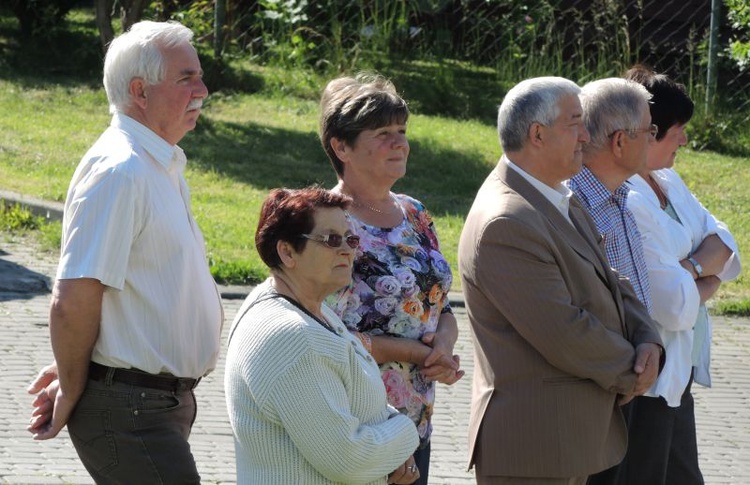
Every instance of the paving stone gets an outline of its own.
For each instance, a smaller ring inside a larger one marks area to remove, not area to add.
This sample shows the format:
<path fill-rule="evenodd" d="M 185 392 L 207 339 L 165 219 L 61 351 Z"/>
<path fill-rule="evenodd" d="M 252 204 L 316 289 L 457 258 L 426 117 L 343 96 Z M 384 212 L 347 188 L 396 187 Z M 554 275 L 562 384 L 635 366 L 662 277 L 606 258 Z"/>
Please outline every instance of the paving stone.
<path fill-rule="evenodd" d="M 49 293 L 25 294 L 0 290 L 0 410 L 0 484 L 93 484 L 80 463 L 65 429 L 54 440 L 36 442 L 25 430 L 33 398 L 24 390 L 40 368 L 52 360 L 47 323 Z M 713 389 L 694 386 L 700 460 L 706 484 L 750 485 L 750 397 L 746 395 L 750 380 L 750 319 L 716 318 L 714 330 Z M 467 436 L 473 366 L 471 337 L 465 310 L 458 304 L 453 308 L 459 324 L 460 335 L 455 352 L 461 355 L 466 376 L 453 387 L 438 386 L 435 410 L 430 484 L 461 485 L 475 483 L 473 472 L 466 470 Z M 234 445 L 227 415 L 223 389 L 224 348 L 217 369 L 196 388 L 198 415 L 190 440 L 203 483 L 223 485 L 235 484 Z M 55 255 L 41 254 L 24 238 L 9 238 L 0 232 L 0 260 L 13 264 L 1 268 L 22 266 L 28 275 L 38 275 L 52 279 L 56 269 Z M 231 321 L 243 300 L 233 297 L 223 301 L 226 315 L 224 343 Z"/>

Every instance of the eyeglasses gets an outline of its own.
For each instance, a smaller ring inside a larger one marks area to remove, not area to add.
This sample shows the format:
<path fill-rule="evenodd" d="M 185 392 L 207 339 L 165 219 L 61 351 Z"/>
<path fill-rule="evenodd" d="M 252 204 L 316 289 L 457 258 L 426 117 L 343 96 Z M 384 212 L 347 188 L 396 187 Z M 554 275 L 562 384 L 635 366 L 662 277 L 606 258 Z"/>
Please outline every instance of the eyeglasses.
<path fill-rule="evenodd" d="M 330 248 L 337 249 L 341 247 L 344 242 L 352 249 L 356 249 L 359 245 L 360 240 L 360 236 L 349 234 L 351 235 L 344 236 L 337 234 L 316 235 L 314 234 L 301 234 L 300 237 L 315 241 L 323 244 Z"/>
<path fill-rule="evenodd" d="M 657 125 L 652 124 L 647 128 L 643 128 L 627 129 L 617 130 L 610 134 L 609 137 L 613 136 L 619 131 L 623 131 L 628 133 L 632 135 L 636 135 L 639 133 L 649 133 L 651 137 L 656 138 L 658 134 L 659 130 Z"/>

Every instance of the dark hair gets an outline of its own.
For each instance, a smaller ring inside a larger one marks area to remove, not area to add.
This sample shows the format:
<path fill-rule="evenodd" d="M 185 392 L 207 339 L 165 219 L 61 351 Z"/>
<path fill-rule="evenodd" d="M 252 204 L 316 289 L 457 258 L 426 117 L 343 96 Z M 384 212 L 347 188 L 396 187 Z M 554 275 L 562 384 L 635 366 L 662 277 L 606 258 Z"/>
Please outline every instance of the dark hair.
<path fill-rule="evenodd" d="M 694 104 L 687 93 L 684 85 L 674 81 L 664 74 L 658 74 L 650 68 L 639 63 L 631 68 L 623 76 L 642 85 L 652 94 L 650 109 L 653 123 L 659 127 L 657 140 L 663 139 L 667 132 L 672 126 L 685 124 L 692 118 L 694 110 Z"/>
<path fill-rule="evenodd" d="M 343 174 L 344 167 L 331 146 L 331 139 L 335 137 L 352 146 L 357 137 L 363 130 L 380 128 L 393 123 L 405 124 L 409 116 L 409 111 L 406 103 L 397 93 L 393 84 L 383 76 L 361 73 L 354 77 L 343 77 L 330 81 L 322 93 L 320 105 L 321 112 L 319 134 L 322 145 L 339 177 Z"/>
<path fill-rule="evenodd" d="M 279 188 L 271 190 L 262 205 L 259 222 L 255 236 L 256 249 L 264 263 L 270 268 L 276 268 L 282 264 L 276 248 L 278 241 L 285 241 L 290 243 L 297 252 L 304 250 L 307 240 L 299 236 L 311 232 L 314 226 L 314 213 L 319 208 L 340 208 L 347 211 L 351 203 L 350 197 L 313 186 L 301 189 L 293 189 Z"/>

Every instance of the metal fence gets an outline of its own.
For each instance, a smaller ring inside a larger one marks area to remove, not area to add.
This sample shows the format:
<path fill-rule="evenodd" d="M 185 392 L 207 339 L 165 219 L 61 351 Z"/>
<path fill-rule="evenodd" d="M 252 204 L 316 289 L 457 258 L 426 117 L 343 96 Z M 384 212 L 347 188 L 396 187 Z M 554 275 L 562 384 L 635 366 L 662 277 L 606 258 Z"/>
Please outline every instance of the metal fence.
<path fill-rule="evenodd" d="M 597 77 L 620 75 L 635 62 L 645 63 L 685 84 L 698 105 L 712 111 L 741 115 L 741 120 L 750 121 L 750 48 L 731 51 L 738 41 L 750 44 L 750 8 L 745 0 L 482 0 L 262 0 L 256 1 L 224 0 L 226 8 L 221 11 L 226 15 L 223 39 L 262 61 L 283 61 L 342 70 L 354 70 L 363 59 L 390 58 L 464 61 L 500 72 L 508 79 L 518 80 L 535 75 L 550 74 L 562 75 L 582 83 Z M 736 17 L 730 17 L 728 6 L 732 6 Z"/>

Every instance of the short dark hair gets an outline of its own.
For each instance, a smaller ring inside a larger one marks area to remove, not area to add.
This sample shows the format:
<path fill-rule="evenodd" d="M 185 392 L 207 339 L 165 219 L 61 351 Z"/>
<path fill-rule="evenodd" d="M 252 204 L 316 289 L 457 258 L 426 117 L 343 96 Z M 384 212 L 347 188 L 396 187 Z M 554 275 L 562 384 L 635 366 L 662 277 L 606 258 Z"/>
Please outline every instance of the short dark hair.
<path fill-rule="evenodd" d="M 256 249 L 264 263 L 270 268 L 279 267 L 282 263 L 276 248 L 278 241 L 289 242 L 298 253 L 304 250 L 307 240 L 299 235 L 310 233 L 314 226 L 314 213 L 319 208 L 340 208 L 346 211 L 352 202 L 351 198 L 345 195 L 332 192 L 316 186 L 299 189 L 278 188 L 271 190 L 262 205 L 259 222 L 255 236 Z"/>
<path fill-rule="evenodd" d="M 685 124 L 692 118 L 695 105 L 687 93 L 684 85 L 676 82 L 664 74 L 659 74 L 649 67 L 642 64 L 638 64 L 630 68 L 623 77 L 643 85 L 652 95 L 650 103 L 650 111 L 652 118 L 652 123 L 658 126 L 657 140 L 663 139 L 667 132 L 672 126 Z"/>
<path fill-rule="evenodd" d="M 361 73 L 354 77 L 343 77 L 330 81 L 322 93 L 320 104 L 320 122 L 319 135 L 323 147 L 339 177 L 343 175 L 344 166 L 331 146 L 331 139 L 335 137 L 352 146 L 357 137 L 363 130 L 380 128 L 393 123 L 405 124 L 408 120 L 409 112 L 406 102 L 397 93 L 393 84 L 383 76 L 365 73 Z"/>

